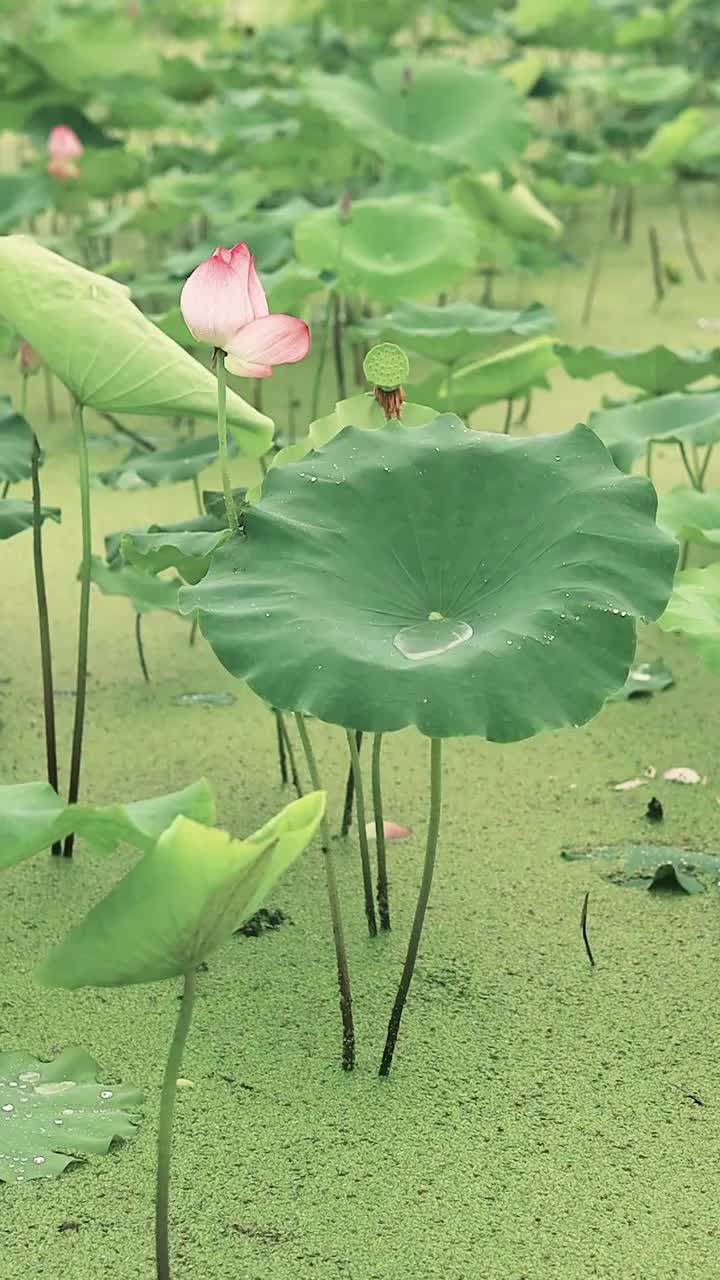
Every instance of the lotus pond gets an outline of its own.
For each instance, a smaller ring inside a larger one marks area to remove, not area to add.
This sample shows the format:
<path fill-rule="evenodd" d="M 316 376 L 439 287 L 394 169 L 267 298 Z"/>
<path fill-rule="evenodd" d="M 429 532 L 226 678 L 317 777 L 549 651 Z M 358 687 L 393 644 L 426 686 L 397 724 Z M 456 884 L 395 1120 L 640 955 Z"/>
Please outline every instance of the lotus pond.
<path fill-rule="evenodd" d="M 215 1276 L 569 1280 L 713 1277 L 717 1269 L 716 1172 L 720 1133 L 711 1022 L 720 957 L 717 720 L 720 661 L 720 361 L 713 65 L 679 65 L 706 41 L 707 5 L 672 6 L 643 26 L 632 7 L 587 4 L 587 22 L 531 0 L 508 6 L 387 4 L 362 17 L 333 2 L 269 17 L 177 2 L 157 7 L 77 5 L 10 20 L 0 54 L 14 74 L 4 116 L 0 274 L 0 543 L 4 584 L 0 626 L 0 1169 L 2 1278 L 209 1280 Z"/>

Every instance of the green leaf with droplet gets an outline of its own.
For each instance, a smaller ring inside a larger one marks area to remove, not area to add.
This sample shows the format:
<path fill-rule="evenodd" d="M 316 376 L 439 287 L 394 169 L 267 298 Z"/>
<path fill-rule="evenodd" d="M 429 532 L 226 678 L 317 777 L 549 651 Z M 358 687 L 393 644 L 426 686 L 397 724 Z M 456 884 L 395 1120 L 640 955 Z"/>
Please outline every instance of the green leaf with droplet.
<path fill-rule="evenodd" d="M 117 986 L 156 981 L 186 974 L 231 936 L 238 927 L 257 910 L 270 888 L 313 838 L 325 809 L 325 793 L 314 792 L 288 806 L 250 837 L 242 841 L 184 818 L 177 818 L 154 846 L 52 951 L 35 975 L 43 985 L 73 989 L 83 986 Z"/>

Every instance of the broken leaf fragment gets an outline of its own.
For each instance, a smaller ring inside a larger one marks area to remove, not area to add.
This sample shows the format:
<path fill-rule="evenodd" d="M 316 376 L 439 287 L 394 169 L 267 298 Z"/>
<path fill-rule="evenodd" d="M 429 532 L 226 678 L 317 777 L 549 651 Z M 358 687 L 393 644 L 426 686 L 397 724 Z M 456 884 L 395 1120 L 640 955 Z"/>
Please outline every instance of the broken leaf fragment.
<path fill-rule="evenodd" d="M 605 861 L 610 865 L 600 874 L 612 883 L 627 887 L 636 887 L 654 891 L 674 891 L 692 895 L 701 893 L 712 887 L 720 888 L 720 855 L 684 850 L 668 846 L 624 844 L 562 851 L 561 856 L 567 861 Z"/>

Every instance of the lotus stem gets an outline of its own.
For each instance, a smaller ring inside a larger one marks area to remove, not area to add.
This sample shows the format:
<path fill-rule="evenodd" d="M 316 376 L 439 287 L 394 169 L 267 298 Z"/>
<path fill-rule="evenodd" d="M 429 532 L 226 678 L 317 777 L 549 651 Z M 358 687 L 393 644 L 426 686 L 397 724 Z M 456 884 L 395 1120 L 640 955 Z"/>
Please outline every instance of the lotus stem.
<path fill-rule="evenodd" d="M 648 229 L 648 240 L 651 262 L 652 275 L 655 292 L 655 306 L 659 307 L 665 297 L 665 290 L 663 280 L 662 261 L 658 233 L 656 227 L 651 225 Z"/>
<path fill-rule="evenodd" d="M 72 745 L 68 801 L 71 805 L 77 802 L 79 791 L 85 715 L 90 605 L 91 571 L 91 523 L 89 469 L 87 445 L 83 419 L 83 406 L 75 400 L 73 410 L 73 418 L 78 456 L 82 533 L 81 592 L 79 618 L 75 712 Z M 63 851 L 65 857 L 72 857 L 75 833 L 70 833 L 65 840 Z"/>
<path fill-rule="evenodd" d="M 58 769 L 50 627 L 42 548 L 42 529 L 41 496 L 39 477 L 40 447 L 37 436 L 33 434 L 31 463 L 33 522 L 33 556 L 39 632 L 43 694 L 47 773 L 48 782 L 54 790 L 58 792 Z M 59 857 L 62 853 L 62 841 L 57 841 L 52 846 L 52 854 Z"/>
<path fill-rule="evenodd" d="M 314 421 L 318 415 L 321 385 L 328 351 L 329 339 L 333 301 L 333 295 L 330 291 L 328 295 L 317 364 L 315 370 L 311 399 L 310 420 Z"/>
<path fill-rule="evenodd" d="M 679 180 L 675 187 L 679 223 L 686 255 L 698 281 L 705 282 L 707 278 L 706 273 L 700 260 L 692 236 L 692 232 L 682 184 Z"/>
<path fill-rule="evenodd" d="M 289 770 L 290 779 L 298 798 L 302 798 L 303 791 L 298 772 L 294 750 L 284 713 L 275 709 L 274 713 L 277 717 L 278 735 L 278 746 L 280 752 L 280 741 L 282 737 L 282 746 Z M 287 782 L 287 769 L 283 780 Z M 282 775 L 282 763 L 281 765 L 281 777 Z"/>
<path fill-rule="evenodd" d="M 347 399 L 347 389 L 344 360 L 343 341 L 343 306 L 340 294 L 336 292 L 333 295 L 333 348 L 336 374 L 337 392 L 337 397 L 339 401 Z"/>
<path fill-rule="evenodd" d="M 276 725 L 278 756 L 281 782 L 282 786 L 288 783 L 288 775 L 285 742 L 285 738 L 281 713 L 277 709 L 273 709 Z"/>
<path fill-rule="evenodd" d="M 178 1078 L 192 1016 L 196 986 L 196 974 L 194 969 L 185 974 L 183 991 L 175 1028 L 166 1064 L 160 1103 L 155 1216 L 156 1280 L 171 1280 L 169 1249 L 169 1196 L 173 1122 Z"/>
<path fill-rule="evenodd" d="M 103 412 L 102 415 L 118 434 L 125 436 L 131 440 L 140 447 L 144 449 L 148 452 L 152 452 L 156 451 L 156 445 L 152 443 L 137 432 L 127 427 L 118 420 L 113 413 Z"/>
<path fill-rule="evenodd" d="M 238 518 L 233 496 L 229 469 L 227 431 L 226 406 L 226 385 L 225 352 L 217 349 L 216 354 L 217 388 L 217 400 L 218 404 L 217 423 L 219 450 L 219 455 L 225 504 L 228 526 L 233 533 L 238 531 Z"/>
<path fill-rule="evenodd" d="M 626 189 L 623 212 L 622 235 L 623 242 L 629 246 L 632 242 L 633 234 L 635 203 L 635 194 L 633 186 L 629 185 Z"/>
<path fill-rule="evenodd" d="M 199 481 L 196 473 L 192 478 L 192 484 L 198 515 L 201 516 L 205 515 Z"/>
<path fill-rule="evenodd" d="M 653 441 L 649 439 L 646 446 L 645 467 L 646 475 L 648 479 L 652 480 L 652 457 Z"/>
<path fill-rule="evenodd" d="M 2 495 L 2 499 L 5 499 L 7 497 L 10 487 L 10 481 L 6 480 L 3 486 Z"/>
<path fill-rule="evenodd" d="M 377 900 L 380 928 L 387 931 L 391 929 L 384 823 L 381 778 L 381 755 L 383 735 L 377 732 L 373 739 L 372 762 L 372 790 L 376 839 L 377 881 Z"/>
<path fill-rule="evenodd" d="M 357 826 L 360 851 L 365 908 L 369 934 L 372 938 L 377 935 L 377 925 L 374 906 L 372 878 L 365 814 L 364 793 L 358 739 L 362 740 L 362 732 L 347 731 L 347 736 L 356 800 Z"/>
<path fill-rule="evenodd" d="M 196 614 L 192 620 L 189 636 L 189 646 L 192 647 L 195 645 L 198 629 L 198 619 Z"/>
<path fill-rule="evenodd" d="M 147 684 L 151 683 L 144 652 L 142 632 L 142 614 L 137 611 L 135 623 L 135 635 L 138 657 L 141 669 L 144 679 Z"/>
<path fill-rule="evenodd" d="M 701 484 L 690 462 L 685 445 L 682 441 L 678 441 L 678 446 L 683 464 L 692 486 L 697 491 L 701 491 Z"/>
<path fill-rule="evenodd" d="M 320 825 L 322 848 L 325 865 L 335 951 L 342 1027 L 342 1068 L 347 1071 L 353 1070 L 355 1063 L 355 1038 L 352 1009 L 351 989 L 343 931 L 340 903 L 331 848 L 331 838 L 327 818 L 324 814 Z M 300 713 L 294 713 L 313 788 L 317 790 L 322 790 L 318 768 L 304 716 Z"/>
<path fill-rule="evenodd" d="M 513 398 L 508 398 L 506 406 L 506 409 L 503 426 L 503 434 L 509 434 L 511 430 L 513 407 L 514 403 Z"/>
<path fill-rule="evenodd" d="M 698 471 L 698 487 L 701 492 L 704 491 L 704 485 L 705 479 L 714 448 L 714 444 L 708 444 L 705 457 Z"/>
<path fill-rule="evenodd" d="M 355 773 L 351 754 L 351 758 L 346 783 L 340 834 L 344 839 L 348 834 L 352 824 L 355 781 Z M 355 743 L 359 753 L 362 748 L 363 732 L 359 730 L 355 732 Z"/>
<path fill-rule="evenodd" d="M 44 363 L 43 368 L 43 375 L 45 387 L 46 405 L 47 417 L 49 422 L 52 423 L 56 420 L 56 414 L 52 376 L 52 372 L 48 366 Z"/>
<path fill-rule="evenodd" d="M 430 807 L 424 868 L 406 957 L 397 994 L 389 1021 L 386 1041 L 379 1071 L 381 1077 L 388 1076 L 391 1067 L 402 1015 L 413 974 L 432 884 L 440 824 L 442 800 L 442 739 L 434 737 L 431 741 L 430 794 Z"/>
<path fill-rule="evenodd" d="M 606 228 L 597 241 L 594 249 L 588 283 L 581 313 L 580 324 L 585 328 L 590 322 L 594 303 L 608 237 L 608 231 Z"/>

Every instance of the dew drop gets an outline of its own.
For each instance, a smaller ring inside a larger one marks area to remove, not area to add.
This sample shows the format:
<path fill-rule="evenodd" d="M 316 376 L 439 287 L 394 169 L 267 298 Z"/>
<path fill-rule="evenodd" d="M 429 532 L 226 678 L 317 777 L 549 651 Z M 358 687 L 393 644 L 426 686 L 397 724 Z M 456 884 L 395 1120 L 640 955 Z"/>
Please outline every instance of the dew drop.
<path fill-rule="evenodd" d="M 2 1108 L 3 1112 L 10 1113 L 14 1111 L 14 1105 L 9 1103 L 3 1105 Z"/>
<path fill-rule="evenodd" d="M 472 627 L 463 621 L 456 621 L 435 615 L 422 622 L 401 629 L 393 638 L 393 644 L 408 660 L 417 661 L 441 655 L 469 640 L 473 635 Z"/>
<path fill-rule="evenodd" d="M 45 1157 L 39 1155 L 33 1158 L 33 1163 L 37 1165 L 41 1165 L 46 1162 Z"/>
<path fill-rule="evenodd" d="M 112 1091 L 108 1090 L 101 1091 L 100 1097 L 103 1099 L 110 1099 L 113 1095 Z"/>

